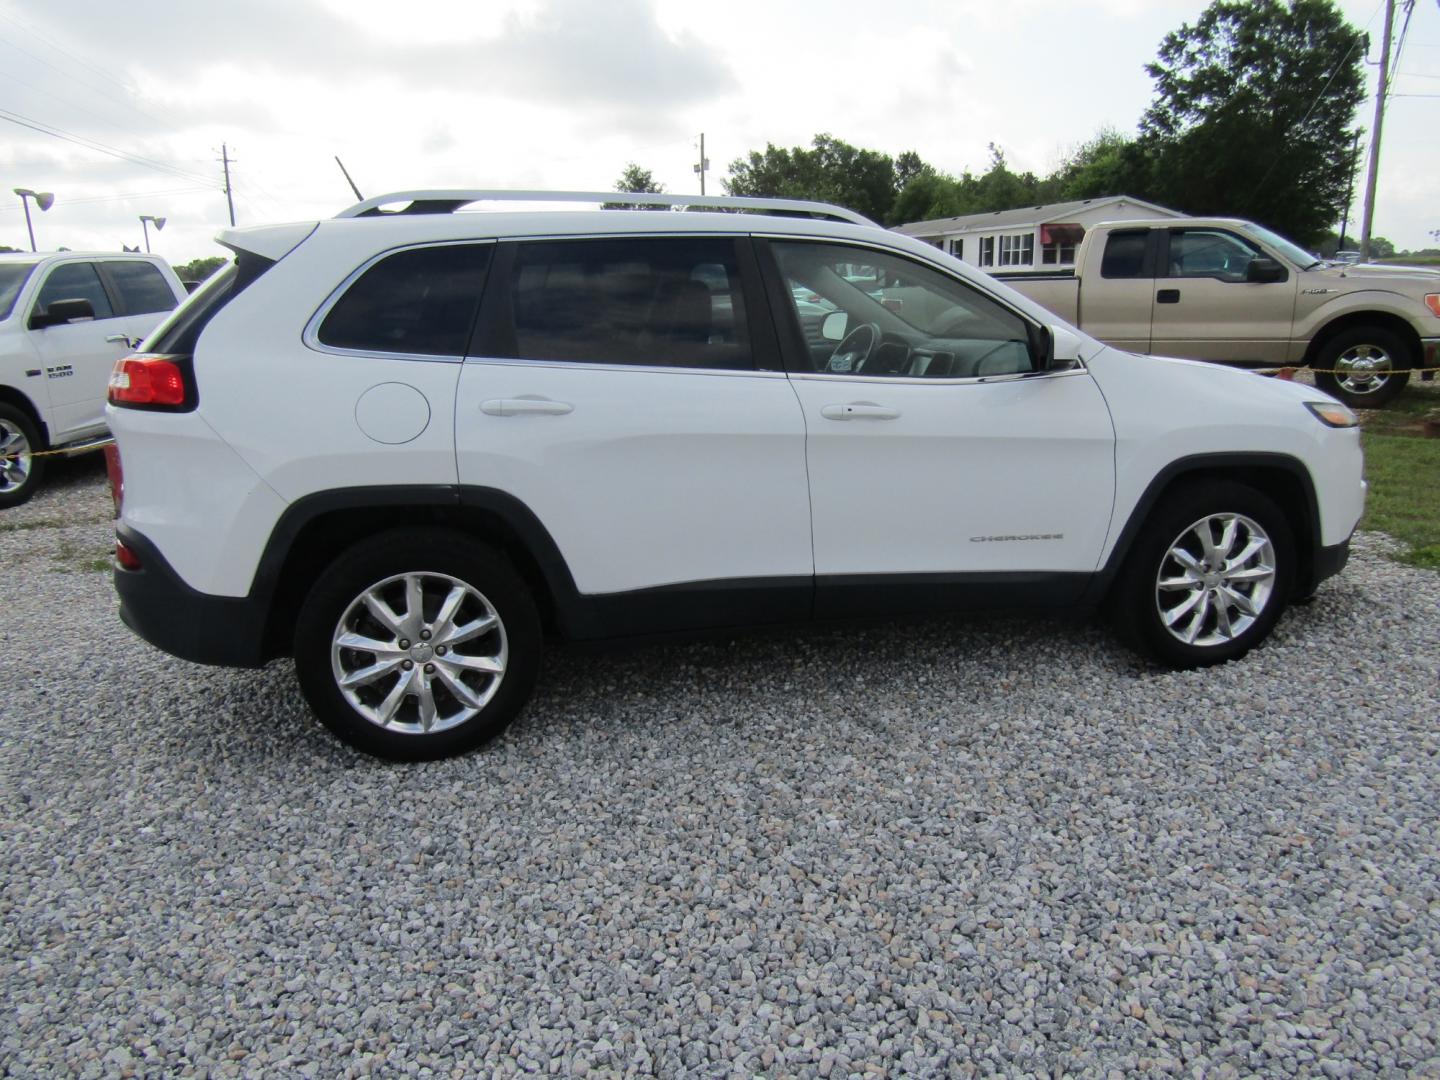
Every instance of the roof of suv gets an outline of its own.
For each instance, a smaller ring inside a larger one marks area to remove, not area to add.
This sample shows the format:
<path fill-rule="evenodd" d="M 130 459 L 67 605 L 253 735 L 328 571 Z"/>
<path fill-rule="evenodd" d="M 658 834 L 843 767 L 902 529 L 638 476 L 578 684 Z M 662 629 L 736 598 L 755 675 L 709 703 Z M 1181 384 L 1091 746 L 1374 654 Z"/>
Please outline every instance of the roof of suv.
<path fill-rule="evenodd" d="M 350 238 L 357 245 L 378 249 L 409 243 L 463 239 L 496 239 L 512 237 L 587 237 L 643 233 L 771 233 L 867 240 L 885 237 L 890 245 L 907 248 L 920 244 L 841 207 L 796 200 L 578 192 L 501 192 L 427 191 L 381 196 L 359 204 L 330 219 L 223 231 L 218 238 L 224 246 L 278 260 L 316 231 Z M 474 203 L 510 203 L 515 209 L 461 210 Z M 580 205 L 581 209 L 535 209 L 537 203 Z M 636 208 L 596 209 L 597 204 L 638 202 Z M 410 204 L 402 212 L 382 212 L 377 207 L 398 203 Z M 669 209 L 652 209 L 652 201 Z M 934 250 L 922 244 L 917 250 Z"/>

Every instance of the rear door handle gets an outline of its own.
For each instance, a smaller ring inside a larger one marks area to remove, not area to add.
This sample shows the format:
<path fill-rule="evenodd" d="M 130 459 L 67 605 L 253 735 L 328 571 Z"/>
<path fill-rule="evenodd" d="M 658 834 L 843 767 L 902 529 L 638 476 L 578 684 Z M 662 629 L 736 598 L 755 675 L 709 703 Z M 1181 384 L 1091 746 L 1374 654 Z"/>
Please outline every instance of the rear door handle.
<path fill-rule="evenodd" d="M 480 408 L 481 412 L 487 415 L 499 417 L 522 415 L 564 415 L 573 412 L 573 404 L 542 398 L 515 398 L 513 399 L 490 399 L 481 403 Z"/>
<path fill-rule="evenodd" d="M 1179 289 L 1162 289 L 1157 292 L 1156 299 L 1157 303 L 1174 304 L 1179 303 L 1181 298 L 1181 294 Z"/>
<path fill-rule="evenodd" d="M 897 419 L 901 414 L 898 409 L 867 402 L 854 402 L 850 403 L 825 405 L 820 411 L 822 416 L 828 419 L 841 421 L 859 419 L 888 420 Z"/>

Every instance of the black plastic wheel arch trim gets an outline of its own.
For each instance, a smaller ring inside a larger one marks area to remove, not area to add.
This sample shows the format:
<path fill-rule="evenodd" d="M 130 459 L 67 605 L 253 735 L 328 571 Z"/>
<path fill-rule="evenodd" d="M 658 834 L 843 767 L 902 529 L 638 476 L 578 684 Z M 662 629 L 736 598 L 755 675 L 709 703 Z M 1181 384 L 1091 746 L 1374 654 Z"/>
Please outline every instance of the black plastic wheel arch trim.
<path fill-rule="evenodd" d="M 1302 555 L 1295 583 L 1295 596 L 1307 596 L 1324 578 L 1337 573 L 1344 560 L 1333 570 L 1323 572 L 1319 508 L 1312 475 L 1302 462 L 1286 454 L 1262 452 L 1227 452 L 1188 456 L 1169 463 L 1153 477 L 1131 511 L 1105 564 L 1093 578 L 1081 603 L 1098 604 L 1108 592 L 1122 568 L 1135 540 L 1156 504 L 1173 481 L 1189 473 L 1223 471 L 1234 474 L 1247 469 L 1279 469 L 1293 476 L 1299 481 L 1305 504 L 1308 534 L 1296 529 L 1296 541 L 1308 546 L 1309 559 Z M 1241 474 L 1237 481 L 1246 482 Z"/>

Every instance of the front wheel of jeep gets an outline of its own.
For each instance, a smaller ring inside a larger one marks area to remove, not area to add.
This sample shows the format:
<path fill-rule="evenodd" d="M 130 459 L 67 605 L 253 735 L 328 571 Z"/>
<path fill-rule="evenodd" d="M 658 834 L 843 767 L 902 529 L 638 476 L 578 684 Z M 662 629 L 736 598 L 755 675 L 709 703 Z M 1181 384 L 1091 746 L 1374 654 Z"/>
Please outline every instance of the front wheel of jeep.
<path fill-rule="evenodd" d="M 1238 658 L 1260 643 L 1271 632 L 1293 588 L 1296 555 L 1292 532 L 1284 514 L 1272 500 L 1253 488 L 1229 481 L 1213 481 L 1178 489 L 1161 500 L 1131 550 L 1118 585 L 1115 612 L 1121 633 L 1139 650 L 1174 668 L 1202 667 Z"/>

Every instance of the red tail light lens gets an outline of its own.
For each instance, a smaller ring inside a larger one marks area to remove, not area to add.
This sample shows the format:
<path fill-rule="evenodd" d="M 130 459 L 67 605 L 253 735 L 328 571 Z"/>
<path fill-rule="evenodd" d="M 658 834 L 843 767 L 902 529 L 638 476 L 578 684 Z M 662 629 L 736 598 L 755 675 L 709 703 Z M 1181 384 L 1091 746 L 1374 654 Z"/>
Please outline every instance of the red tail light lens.
<path fill-rule="evenodd" d="M 117 537 L 115 544 L 115 561 L 120 568 L 129 571 L 137 571 L 143 569 L 143 564 L 138 555 Z"/>
<path fill-rule="evenodd" d="M 121 358 L 116 363 L 109 381 L 108 402 L 118 406 L 141 406 L 182 407 L 186 404 L 187 394 L 185 375 L 178 364 L 168 358 L 139 354 Z"/>

